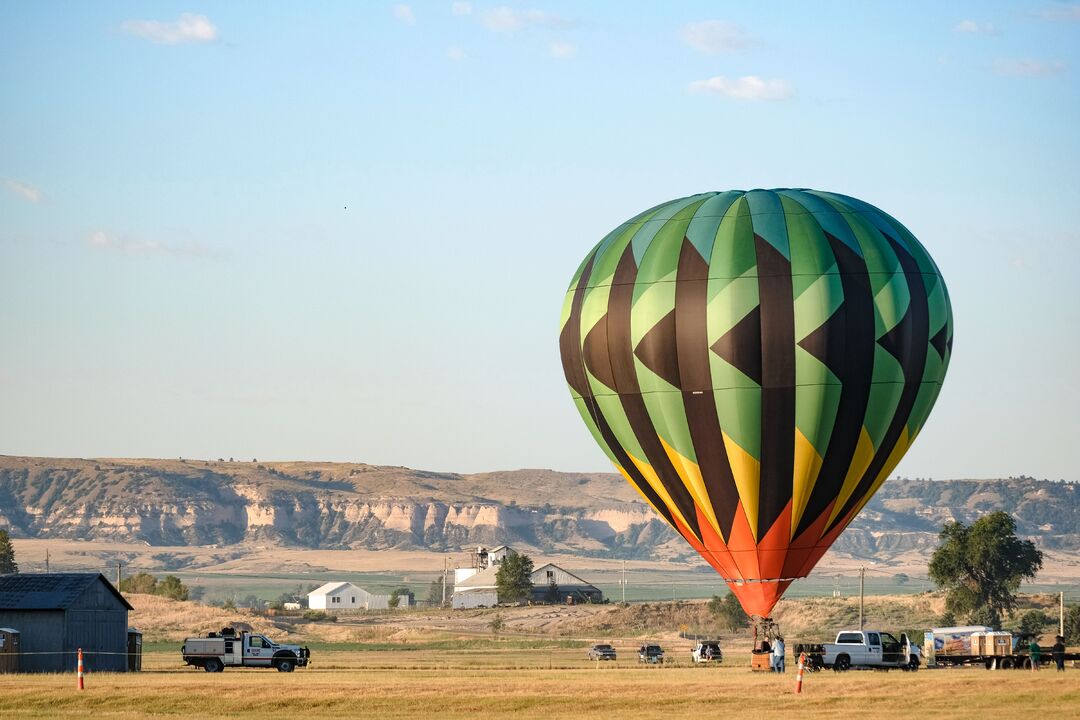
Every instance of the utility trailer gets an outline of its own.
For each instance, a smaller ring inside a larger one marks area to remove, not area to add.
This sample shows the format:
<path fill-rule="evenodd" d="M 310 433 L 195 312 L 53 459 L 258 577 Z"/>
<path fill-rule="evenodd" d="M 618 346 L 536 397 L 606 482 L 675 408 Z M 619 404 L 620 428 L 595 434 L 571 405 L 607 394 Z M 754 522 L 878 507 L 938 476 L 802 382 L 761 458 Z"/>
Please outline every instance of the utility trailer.
<path fill-rule="evenodd" d="M 188 637 L 181 648 L 184 663 L 202 668 L 207 672 L 222 672 L 225 667 L 257 667 L 274 668 L 281 672 L 291 672 L 297 667 L 305 667 L 309 661 L 310 653 L 307 647 L 275 643 L 262 635 L 244 631 L 238 633 L 232 628 L 225 628 L 219 633 L 211 632 L 205 637 Z"/>
<path fill-rule="evenodd" d="M 995 631 L 987 626 L 961 626 L 957 627 L 934 628 L 924 634 L 924 652 L 928 667 L 983 666 L 987 669 L 1031 669 L 1032 659 L 1025 645 L 1018 642 L 1019 638 L 1006 631 Z M 1047 665 L 1053 662 L 1051 648 L 1040 647 L 1040 665 Z M 1064 657 L 1066 661 L 1080 661 L 1080 653 L 1065 652 Z"/>

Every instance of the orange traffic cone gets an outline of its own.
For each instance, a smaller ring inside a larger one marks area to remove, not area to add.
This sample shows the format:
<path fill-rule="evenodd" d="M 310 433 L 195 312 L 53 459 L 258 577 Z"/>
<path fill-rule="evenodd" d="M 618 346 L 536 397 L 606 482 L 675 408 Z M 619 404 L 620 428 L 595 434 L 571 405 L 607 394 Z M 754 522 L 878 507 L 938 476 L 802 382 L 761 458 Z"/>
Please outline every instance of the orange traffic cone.
<path fill-rule="evenodd" d="M 79 647 L 77 657 L 77 686 L 78 690 L 84 690 L 84 672 L 83 653 L 82 648 Z"/>
<path fill-rule="evenodd" d="M 803 676 L 806 659 L 805 653 L 801 653 L 799 657 L 796 677 L 795 694 L 801 694 L 803 680 Z"/>

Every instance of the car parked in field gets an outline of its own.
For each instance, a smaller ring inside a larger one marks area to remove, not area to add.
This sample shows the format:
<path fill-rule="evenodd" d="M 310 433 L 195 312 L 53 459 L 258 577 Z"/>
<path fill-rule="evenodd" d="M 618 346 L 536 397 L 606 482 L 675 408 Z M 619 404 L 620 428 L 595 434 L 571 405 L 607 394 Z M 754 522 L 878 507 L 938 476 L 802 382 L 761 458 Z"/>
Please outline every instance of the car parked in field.
<path fill-rule="evenodd" d="M 695 645 L 691 652 L 691 661 L 699 664 L 704 663 L 719 664 L 722 662 L 723 656 L 719 643 L 716 641 L 699 641 Z"/>
<path fill-rule="evenodd" d="M 662 664 L 664 661 L 664 653 L 660 645 L 642 645 L 639 650 L 639 663 L 656 664 Z"/>
<path fill-rule="evenodd" d="M 615 649 L 609 644 L 594 644 L 588 651 L 587 655 L 590 660 L 609 660 L 613 661 L 617 659 L 617 654 Z"/>

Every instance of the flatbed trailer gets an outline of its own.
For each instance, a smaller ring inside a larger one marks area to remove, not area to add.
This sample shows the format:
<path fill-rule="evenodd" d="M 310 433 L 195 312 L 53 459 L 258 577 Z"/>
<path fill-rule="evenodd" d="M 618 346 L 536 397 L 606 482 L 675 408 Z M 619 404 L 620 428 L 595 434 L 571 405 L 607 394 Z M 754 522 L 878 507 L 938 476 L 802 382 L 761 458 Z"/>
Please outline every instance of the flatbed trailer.
<path fill-rule="evenodd" d="M 1007 655 L 955 655 L 935 656 L 935 667 L 984 666 L 987 670 L 1000 669 L 1032 669 L 1032 659 L 1029 653 L 1018 653 Z M 1046 648 L 1042 648 L 1039 661 L 1040 667 L 1053 664 L 1052 652 Z M 1063 655 L 1065 662 L 1080 662 L 1080 653 L 1074 652 L 1067 652 Z"/>

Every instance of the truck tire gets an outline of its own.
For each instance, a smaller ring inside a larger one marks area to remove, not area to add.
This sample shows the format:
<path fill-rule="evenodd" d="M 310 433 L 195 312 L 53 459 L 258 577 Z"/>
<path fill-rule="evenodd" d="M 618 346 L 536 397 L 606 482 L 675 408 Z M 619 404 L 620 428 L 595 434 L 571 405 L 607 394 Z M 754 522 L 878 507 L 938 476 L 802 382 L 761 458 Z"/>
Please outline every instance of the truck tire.
<path fill-rule="evenodd" d="M 293 672 L 295 665 L 294 661 L 286 658 L 276 661 L 276 667 L 279 672 L 284 672 L 286 673 Z"/>
<path fill-rule="evenodd" d="M 914 672 L 918 671 L 920 664 L 919 658 L 915 657 L 911 657 L 906 667 L 907 671 Z"/>
<path fill-rule="evenodd" d="M 211 673 L 222 672 L 224 668 L 223 662 L 217 658 L 210 658 L 205 661 L 204 669 L 206 672 Z"/>
<path fill-rule="evenodd" d="M 841 655 L 837 657 L 832 669 L 836 672 L 845 672 L 851 668 L 850 657 L 847 655 Z"/>

